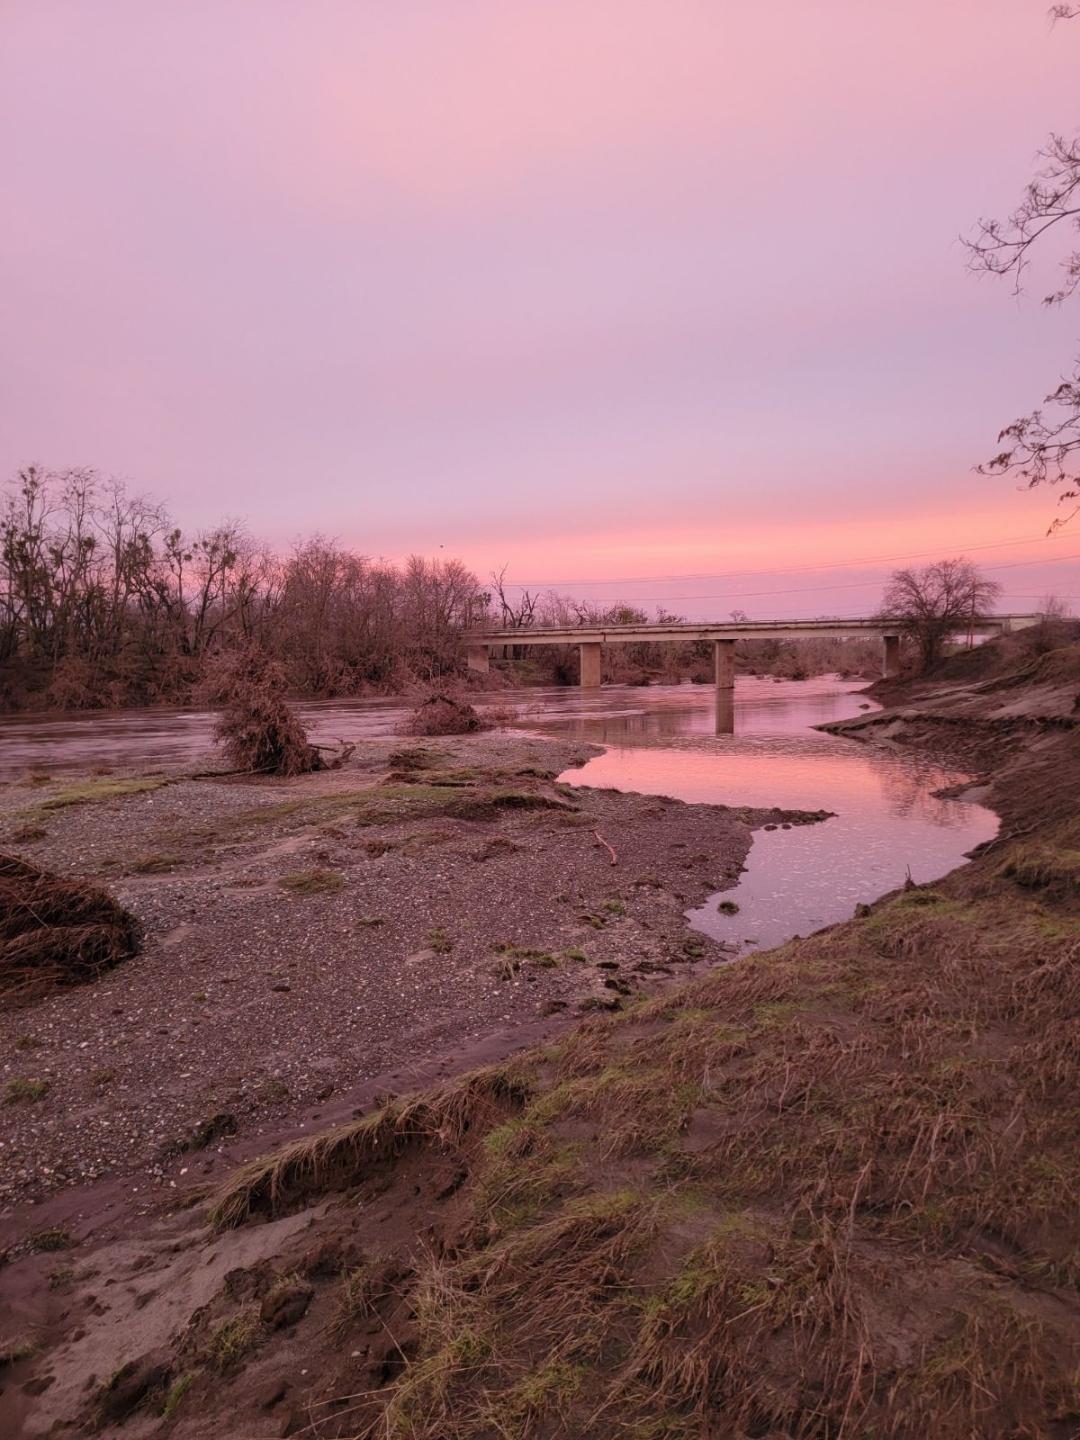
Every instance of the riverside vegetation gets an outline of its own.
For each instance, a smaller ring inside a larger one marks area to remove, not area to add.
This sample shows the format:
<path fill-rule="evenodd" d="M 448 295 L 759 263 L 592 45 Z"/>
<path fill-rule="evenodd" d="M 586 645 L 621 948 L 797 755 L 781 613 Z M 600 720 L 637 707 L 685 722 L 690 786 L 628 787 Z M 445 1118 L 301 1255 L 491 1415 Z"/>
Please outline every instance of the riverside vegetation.
<path fill-rule="evenodd" d="M 1080 645 L 1047 648 L 1017 637 L 975 653 L 969 675 L 893 694 L 903 707 L 846 723 L 849 732 L 893 744 L 933 744 L 965 759 L 1003 818 L 1000 836 L 945 880 L 885 897 L 848 922 L 650 996 L 615 996 L 620 1008 L 554 1034 L 538 1047 L 367 1106 L 327 1128 L 307 1128 L 159 1213 L 79 1239 L 53 1290 L 43 1286 L 49 1261 L 24 1240 L 7 1272 L 38 1281 L 36 1323 L 10 1338 L 7 1404 L 30 1435 L 94 1431 L 136 1436 L 291 1435 L 442 1440 L 588 1436 L 665 1440 L 781 1435 L 810 1440 L 1073 1436 L 1080 1421 L 1078 1374 L 1080 999 Z"/>
<path fill-rule="evenodd" d="M 406 692 L 417 686 L 442 688 L 451 682 L 504 684 L 498 669 L 482 683 L 466 671 L 463 631 L 493 621 L 505 624 L 621 624 L 680 618 L 624 605 L 591 606 L 551 592 L 509 601 L 501 575 L 485 585 L 458 560 L 412 557 L 400 566 L 370 559 L 319 535 L 298 544 L 287 557 L 277 557 L 233 522 L 190 536 L 174 526 L 161 506 L 85 469 L 55 474 L 30 467 L 17 477 L 0 509 L 0 711 L 31 708 L 82 709 L 199 702 L 213 689 L 217 659 L 258 649 L 279 667 L 286 687 L 293 695 L 323 697 Z M 878 656 L 865 642 L 813 641 L 797 645 L 760 640 L 746 647 L 741 663 L 793 678 L 833 670 L 875 674 Z M 687 677 L 712 682 L 712 652 L 709 643 L 616 646 L 604 657 L 605 679 L 629 682 Z M 576 683 L 576 646 L 514 650 L 502 666 L 514 682 Z"/>

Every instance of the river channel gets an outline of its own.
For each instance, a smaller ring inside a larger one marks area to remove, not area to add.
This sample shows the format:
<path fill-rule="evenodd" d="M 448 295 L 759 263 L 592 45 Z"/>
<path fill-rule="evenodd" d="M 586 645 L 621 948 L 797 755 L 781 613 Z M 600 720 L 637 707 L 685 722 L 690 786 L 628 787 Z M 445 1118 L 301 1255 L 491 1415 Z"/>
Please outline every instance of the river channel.
<path fill-rule="evenodd" d="M 855 906 L 902 884 L 908 874 L 917 884 L 932 881 L 962 862 L 967 851 L 996 834 L 997 817 L 980 805 L 935 794 L 966 777 L 924 756 L 831 737 L 813 727 L 870 708 L 858 684 L 827 676 L 799 682 L 740 676 L 732 709 L 719 714 L 712 686 L 607 687 L 598 691 L 547 688 L 500 692 L 497 703 L 515 707 L 521 724 L 534 731 L 571 735 L 605 746 L 603 753 L 562 777 L 565 782 L 664 795 L 691 802 L 834 811 L 834 817 L 815 825 L 757 831 L 740 884 L 690 913 L 691 924 L 743 954 L 852 916 Z M 29 771 L 64 772 L 111 766 L 142 770 L 207 761 L 212 716 L 200 710 L 159 710 L 70 715 L 21 715 L 0 719 L 0 781 L 22 778 Z M 401 732 L 408 712 L 401 699 L 317 702 L 299 707 L 314 739 L 360 739 Z M 718 903 L 733 900 L 739 907 L 735 915 L 718 910 Z"/>

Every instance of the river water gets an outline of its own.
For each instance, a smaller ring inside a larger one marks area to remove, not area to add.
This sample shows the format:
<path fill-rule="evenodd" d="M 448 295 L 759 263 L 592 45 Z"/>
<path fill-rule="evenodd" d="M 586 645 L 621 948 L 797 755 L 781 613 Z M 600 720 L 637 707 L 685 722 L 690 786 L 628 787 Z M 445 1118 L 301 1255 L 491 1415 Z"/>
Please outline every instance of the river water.
<path fill-rule="evenodd" d="M 607 745 L 604 753 L 561 778 L 568 782 L 667 795 L 690 802 L 833 811 L 835 816 L 817 825 L 756 831 L 744 872 L 736 889 L 719 893 L 688 914 L 692 925 L 744 954 L 851 917 L 855 907 L 903 884 L 908 874 L 917 884 L 936 880 L 962 862 L 967 851 L 997 834 L 998 817 L 981 805 L 937 796 L 934 792 L 968 777 L 917 753 L 886 749 L 823 734 L 812 727 L 879 707 L 864 700 L 861 684 L 824 676 L 802 682 L 777 682 L 765 677 L 740 677 L 736 683 L 733 733 L 717 733 L 717 706 L 711 687 L 683 686 L 603 691 L 572 706 L 573 713 L 557 716 L 558 702 L 549 702 L 543 714 L 545 725 Z M 740 907 L 734 916 L 720 911 L 717 904 L 732 901 Z M 719 721 L 722 732 L 732 725 L 730 714 Z"/>
<path fill-rule="evenodd" d="M 731 709 L 719 711 L 712 686 L 610 687 L 588 693 L 574 688 L 501 691 L 492 701 L 517 708 L 520 722 L 532 730 L 580 737 L 606 746 L 604 753 L 562 777 L 566 782 L 661 794 L 692 802 L 835 811 L 835 818 L 810 826 L 757 832 L 738 888 L 716 895 L 689 916 L 694 926 L 744 953 L 849 917 L 856 906 L 902 884 L 908 873 L 918 884 L 936 879 L 962 862 L 965 852 L 996 834 L 997 818 L 981 805 L 937 797 L 934 792 L 966 777 L 917 754 L 882 749 L 825 735 L 812 727 L 870 709 L 857 684 L 826 676 L 799 682 L 740 676 Z M 130 770 L 212 762 L 208 754 L 213 716 L 204 711 L 164 709 L 75 715 L 24 715 L 0 718 L 0 781 L 24 778 L 28 771 L 59 772 L 114 766 Z M 314 739 L 326 742 L 400 733 L 409 709 L 398 699 L 312 703 L 298 707 Z M 726 899 L 739 904 L 735 916 L 716 909 Z"/>

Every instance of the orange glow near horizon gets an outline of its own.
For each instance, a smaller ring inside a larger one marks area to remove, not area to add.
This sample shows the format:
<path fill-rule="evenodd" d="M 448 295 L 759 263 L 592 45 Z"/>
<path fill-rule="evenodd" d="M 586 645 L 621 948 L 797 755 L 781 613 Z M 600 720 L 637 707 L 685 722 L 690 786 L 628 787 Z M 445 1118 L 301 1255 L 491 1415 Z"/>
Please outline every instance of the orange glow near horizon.
<path fill-rule="evenodd" d="M 690 614 L 723 613 L 737 605 L 761 616 L 827 613 L 854 614 L 874 611 L 886 573 L 900 565 L 919 565 L 944 556 L 966 555 L 1004 584 L 1006 609 L 1033 610 L 1044 593 L 1080 594 L 1080 535 L 1066 530 L 1046 534 L 1047 505 L 1035 509 L 1030 496 L 1012 493 L 991 505 L 961 510 L 943 507 L 933 512 L 893 516 L 885 526 L 880 517 L 856 516 L 805 523 L 743 521 L 707 530 L 607 530 L 595 535 L 569 534 L 463 546 L 456 553 L 483 580 L 505 564 L 509 584 L 558 590 L 587 597 L 638 600 L 645 604 L 681 604 Z"/>

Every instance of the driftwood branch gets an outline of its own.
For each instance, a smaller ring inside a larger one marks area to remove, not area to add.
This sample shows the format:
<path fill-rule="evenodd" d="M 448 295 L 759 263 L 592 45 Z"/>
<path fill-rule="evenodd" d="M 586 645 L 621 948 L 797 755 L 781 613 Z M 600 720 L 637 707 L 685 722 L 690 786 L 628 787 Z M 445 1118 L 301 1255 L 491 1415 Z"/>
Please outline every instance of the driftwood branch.
<path fill-rule="evenodd" d="M 608 852 L 610 856 L 610 862 L 613 867 L 617 864 L 617 855 L 615 849 L 600 835 L 599 831 L 594 830 L 592 833 L 596 839 Z"/>
<path fill-rule="evenodd" d="M 309 741 L 311 748 L 317 751 L 334 753 L 334 757 L 329 763 L 327 768 L 337 769 L 342 767 L 356 749 L 356 742 L 346 742 L 339 738 L 334 746 L 319 745 Z"/>
<path fill-rule="evenodd" d="M 201 772 L 196 772 L 182 778 L 193 780 L 209 780 L 247 775 L 252 776 L 275 773 L 275 766 L 265 766 L 256 768 L 242 767 L 233 769 Z M 326 769 L 337 769 L 342 767 L 356 749 L 356 742 L 346 742 L 342 740 L 331 746 L 308 743 L 311 750 L 333 753 L 334 758 L 322 767 Z"/>

